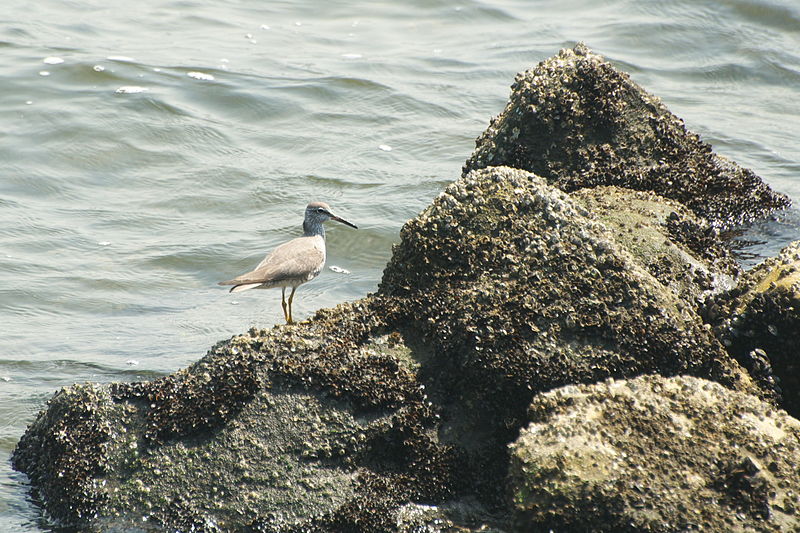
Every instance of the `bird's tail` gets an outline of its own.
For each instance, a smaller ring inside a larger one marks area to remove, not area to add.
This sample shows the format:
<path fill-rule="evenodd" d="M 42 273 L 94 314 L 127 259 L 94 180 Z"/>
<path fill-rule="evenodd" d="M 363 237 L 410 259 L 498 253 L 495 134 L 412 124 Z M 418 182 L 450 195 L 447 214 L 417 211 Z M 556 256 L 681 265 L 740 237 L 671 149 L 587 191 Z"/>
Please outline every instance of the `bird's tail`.
<path fill-rule="evenodd" d="M 247 284 L 237 285 L 231 288 L 229 292 L 232 293 L 239 292 L 251 289 L 253 289 L 261 285 L 261 283 L 249 283 L 251 284 Z"/>

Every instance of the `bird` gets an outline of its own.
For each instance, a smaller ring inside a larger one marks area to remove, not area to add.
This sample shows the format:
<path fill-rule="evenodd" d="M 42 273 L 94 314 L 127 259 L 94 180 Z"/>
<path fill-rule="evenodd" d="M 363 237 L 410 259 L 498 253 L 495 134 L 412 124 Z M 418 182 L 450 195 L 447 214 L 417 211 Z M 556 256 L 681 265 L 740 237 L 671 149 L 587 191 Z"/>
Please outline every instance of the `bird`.
<path fill-rule="evenodd" d="M 278 246 L 270 253 L 251 271 L 226 281 L 218 282 L 222 286 L 233 285 L 229 292 L 238 292 L 253 289 L 265 289 L 282 287 L 282 306 L 287 324 L 293 324 L 292 309 L 292 301 L 297 287 L 313 279 L 319 275 L 324 266 L 326 258 L 325 232 L 323 223 L 329 220 L 334 220 L 356 229 L 356 225 L 334 214 L 328 204 L 323 202 L 311 202 L 306 206 L 303 224 L 303 235 Z M 292 287 L 287 304 L 285 293 L 287 287 Z"/>

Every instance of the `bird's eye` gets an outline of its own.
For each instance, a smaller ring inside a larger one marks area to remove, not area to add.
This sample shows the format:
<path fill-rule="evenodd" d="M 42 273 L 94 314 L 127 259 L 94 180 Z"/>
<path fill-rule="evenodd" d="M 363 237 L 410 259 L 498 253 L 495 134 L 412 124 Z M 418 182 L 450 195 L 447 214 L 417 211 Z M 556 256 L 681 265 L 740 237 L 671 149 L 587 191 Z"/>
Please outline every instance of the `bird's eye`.
<path fill-rule="evenodd" d="M 325 211 L 325 209 L 321 207 L 320 207 L 316 210 L 320 213 L 324 213 Z"/>

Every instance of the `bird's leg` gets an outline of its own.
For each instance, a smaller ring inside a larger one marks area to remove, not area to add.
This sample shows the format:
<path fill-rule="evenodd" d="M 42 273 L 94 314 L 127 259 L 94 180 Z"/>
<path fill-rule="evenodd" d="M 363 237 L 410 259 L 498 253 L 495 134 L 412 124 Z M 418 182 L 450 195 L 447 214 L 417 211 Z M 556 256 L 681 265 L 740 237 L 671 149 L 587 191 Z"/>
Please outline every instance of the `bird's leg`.
<path fill-rule="evenodd" d="M 288 313 L 287 312 L 287 305 L 285 299 L 285 287 L 282 287 L 282 302 L 281 302 L 284 314 L 284 317 L 287 323 L 291 323 L 291 321 Z"/>
<path fill-rule="evenodd" d="M 292 305 L 293 297 L 295 293 L 297 287 L 293 287 L 288 300 L 288 323 L 293 323 L 292 314 Z"/>

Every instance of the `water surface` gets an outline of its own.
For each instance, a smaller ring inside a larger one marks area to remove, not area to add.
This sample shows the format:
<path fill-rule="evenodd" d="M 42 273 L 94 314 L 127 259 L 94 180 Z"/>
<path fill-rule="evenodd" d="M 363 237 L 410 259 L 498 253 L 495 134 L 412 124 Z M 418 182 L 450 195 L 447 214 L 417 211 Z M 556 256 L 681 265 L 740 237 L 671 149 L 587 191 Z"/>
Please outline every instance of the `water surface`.
<path fill-rule="evenodd" d="M 773 187 L 800 201 L 800 5 L 794 0 L 640 2 L 636 1 L 354 2 L 214 2 L 203 0 L 128 2 L 11 0 L 0 11 L 0 329 L 0 530 L 29 532 L 53 530 L 29 500 L 26 477 L 11 470 L 8 458 L 17 440 L 54 391 L 75 382 L 150 379 L 186 366 L 203 355 L 211 344 L 256 325 L 266 327 L 283 320 L 277 290 L 230 295 L 215 283 L 252 268 L 269 248 L 298 234 L 304 206 L 310 200 L 325 200 L 360 229 L 328 225 L 329 263 L 350 271 L 340 275 L 329 270 L 299 290 L 293 307 L 297 318 L 375 290 L 402 223 L 417 214 L 459 171 L 491 116 L 503 110 L 514 75 L 580 40 L 624 69 L 723 154 L 754 170 Z M 752 264 L 799 236 L 800 218 L 794 209 L 748 229 Z"/>

